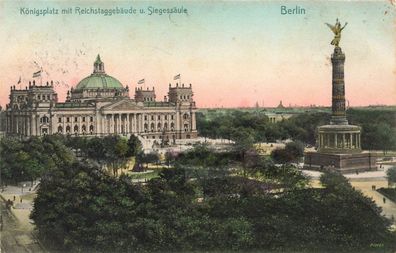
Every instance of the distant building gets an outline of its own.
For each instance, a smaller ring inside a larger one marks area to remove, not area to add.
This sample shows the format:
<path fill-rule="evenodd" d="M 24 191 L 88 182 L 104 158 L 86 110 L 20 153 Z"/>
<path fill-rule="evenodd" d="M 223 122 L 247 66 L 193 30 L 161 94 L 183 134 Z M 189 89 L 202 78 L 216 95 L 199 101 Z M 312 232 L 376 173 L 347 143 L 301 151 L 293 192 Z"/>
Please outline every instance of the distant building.
<path fill-rule="evenodd" d="M 94 65 L 93 73 L 79 82 L 76 86 L 68 91 L 66 101 L 62 103 L 58 101 L 58 97 L 55 91 L 53 82 L 48 82 L 44 85 L 38 85 L 34 80 L 24 89 L 16 89 L 14 85 L 10 90 L 10 100 L 6 108 L 6 123 L 5 130 L 7 134 L 23 136 L 40 136 L 48 134 L 58 134 L 81 136 L 101 136 L 113 134 L 127 135 L 132 134 L 137 134 L 146 138 L 170 140 L 194 138 L 197 136 L 195 114 L 197 109 L 193 97 L 192 87 L 177 83 L 173 86 L 169 83 L 168 100 L 165 96 L 164 101 L 157 101 L 154 88 L 145 90 L 136 87 L 134 99 L 129 98 L 129 87 L 123 85 L 115 78 L 106 74 L 103 63 L 98 55 Z"/>
<path fill-rule="evenodd" d="M 285 108 L 283 104 L 282 103 L 282 99 L 277 107 L 279 109 L 284 109 Z"/>
<path fill-rule="evenodd" d="M 297 114 L 286 113 L 282 113 L 266 112 L 265 115 L 269 118 L 269 122 L 274 123 L 289 119 L 290 118 L 294 115 L 296 115 Z"/>

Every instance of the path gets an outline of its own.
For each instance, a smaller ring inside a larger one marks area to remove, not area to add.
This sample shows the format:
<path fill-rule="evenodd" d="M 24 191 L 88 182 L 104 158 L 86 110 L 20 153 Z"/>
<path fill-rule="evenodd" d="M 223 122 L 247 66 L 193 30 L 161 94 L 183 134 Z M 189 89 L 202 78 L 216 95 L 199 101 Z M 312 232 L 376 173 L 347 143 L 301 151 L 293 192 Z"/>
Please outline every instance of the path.
<path fill-rule="evenodd" d="M 343 175 L 348 178 L 352 186 L 356 189 L 361 191 L 364 195 L 373 199 L 377 205 L 381 207 L 383 215 L 390 219 L 393 217 L 396 219 L 396 203 L 387 198 L 375 190 L 372 190 L 372 186 L 375 185 L 377 189 L 384 187 L 388 187 L 388 183 L 386 177 L 386 170 L 392 166 L 385 165 L 383 170 L 374 171 L 368 172 L 364 172 L 357 174 L 356 173 Z M 318 180 L 322 173 L 315 171 L 308 171 L 304 170 L 303 173 L 310 176 L 312 179 L 312 186 L 315 187 L 321 186 Z M 396 221 L 394 221 L 395 226 L 396 225 Z M 385 198 L 385 204 L 383 199 Z"/>
<path fill-rule="evenodd" d="M 12 253 L 34 253 L 45 252 L 38 243 L 32 235 L 32 231 L 28 229 L 18 221 L 14 215 L 10 211 L 6 209 L 4 200 L 0 198 L 0 208 L 3 221 L 3 229 L 0 233 L 0 242 L 1 252 Z"/>
<path fill-rule="evenodd" d="M 382 213 L 388 218 L 392 219 L 392 215 L 396 220 L 396 203 L 387 198 L 386 197 L 375 190 L 372 190 L 372 185 L 375 185 L 377 189 L 383 187 L 387 188 L 388 184 L 386 180 L 380 180 L 376 181 L 363 182 L 359 181 L 351 181 L 351 185 L 355 187 L 355 189 L 357 189 L 361 190 L 363 194 L 371 198 L 375 201 L 377 205 L 381 207 L 383 211 Z M 385 203 L 383 202 L 383 198 L 387 199 L 386 200 Z M 393 224 L 396 224 L 395 220 Z"/>

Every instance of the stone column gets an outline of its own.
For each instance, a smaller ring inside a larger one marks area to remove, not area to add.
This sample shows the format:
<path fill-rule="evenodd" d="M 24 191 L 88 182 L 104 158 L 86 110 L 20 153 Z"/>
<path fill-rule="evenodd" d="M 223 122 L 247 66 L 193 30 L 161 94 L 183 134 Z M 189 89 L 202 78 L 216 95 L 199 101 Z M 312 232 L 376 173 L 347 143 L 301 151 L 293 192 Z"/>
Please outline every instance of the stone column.
<path fill-rule="evenodd" d="M 113 133 L 117 134 L 118 132 L 118 121 L 117 114 L 113 114 L 114 116 L 114 126 Z"/>
<path fill-rule="evenodd" d="M 102 120 L 104 127 L 102 132 L 106 134 L 108 134 L 110 131 L 110 119 L 106 113 L 104 116 L 104 120 L 102 117 Z"/>
<path fill-rule="evenodd" d="M 334 134 L 334 139 L 335 137 L 334 141 L 335 139 L 335 148 L 338 148 L 337 138 L 337 134 Z"/>
<path fill-rule="evenodd" d="M 136 124 L 137 128 L 137 133 L 140 133 L 142 130 L 142 115 L 140 112 L 137 116 L 137 120 Z"/>
<path fill-rule="evenodd" d="M 350 133 L 350 143 L 349 148 L 351 148 L 352 150 L 353 146 L 353 142 L 352 144 L 353 138 L 353 133 Z"/>
<path fill-rule="evenodd" d="M 175 131 L 177 134 L 176 133 L 176 138 L 181 138 L 179 137 L 180 131 L 180 113 L 178 110 L 176 113 L 176 118 Z"/>
<path fill-rule="evenodd" d="M 121 132 L 121 123 L 122 125 L 121 118 L 121 113 L 118 113 L 117 124 L 117 133 L 120 134 Z"/>
<path fill-rule="evenodd" d="M 115 113 L 115 133 L 118 134 L 120 133 L 119 128 L 120 124 L 119 120 L 120 120 L 118 112 L 116 115 Z"/>
<path fill-rule="evenodd" d="M 141 114 L 140 117 L 140 132 L 144 132 L 144 125 L 145 121 L 144 118 L 145 114 Z"/>
<path fill-rule="evenodd" d="M 66 119 L 63 114 L 62 119 L 62 126 L 63 134 L 67 133 L 66 132 L 66 122 L 65 124 Z"/>
<path fill-rule="evenodd" d="M 136 131 L 136 115 L 135 113 L 130 116 L 132 116 L 131 119 L 131 133 L 135 133 Z"/>
<path fill-rule="evenodd" d="M 332 113 L 331 124 L 348 124 L 346 117 L 345 102 L 345 95 L 344 72 L 344 68 L 345 56 L 340 47 L 334 47 L 334 52 L 331 56 L 332 68 Z"/>
<path fill-rule="evenodd" d="M 31 134 L 30 118 L 31 117 L 26 117 L 27 131 L 27 136 L 30 136 Z"/>
<path fill-rule="evenodd" d="M 101 134 L 105 134 L 109 133 L 109 129 L 110 121 L 108 118 L 108 115 L 106 114 L 102 114 L 102 120 L 101 118 L 102 124 L 102 129 Z"/>
<path fill-rule="evenodd" d="M 324 141 L 324 137 L 322 133 L 319 133 L 319 148 L 324 148 L 324 143 L 325 145 Z"/>
<path fill-rule="evenodd" d="M 81 125 L 82 121 L 82 117 L 80 115 L 78 118 L 78 132 L 80 136 L 82 132 L 82 123 Z"/>
<path fill-rule="evenodd" d="M 113 134 L 115 129 L 115 116 L 114 114 L 110 114 L 110 119 L 111 117 L 110 122 L 110 126 L 109 133 Z"/>
<path fill-rule="evenodd" d="M 342 144 L 342 148 L 345 148 L 346 147 L 345 143 L 346 145 L 345 140 L 345 133 L 343 133 L 342 136 L 343 139 Z"/>
<path fill-rule="evenodd" d="M 16 123 L 16 129 L 15 133 L 19 133 L 19 130 L 18 132 L 19 128 L 19 124 L 18 120 L 19 118 L 15 116 L 14 118 Z"/>
<path fill-rule="evenodd" d="M 118 133 L 123 134 L 124 134 L 125 130 L 125 120 L 122 113 L 120 113 L 119 115 L 120 123 L 120 127 L 119 125 L 120 132 Z"/>
<path fill-rule="evenodd" d="M 36 119 L 36 116 L 33 114 L 31 118 L 32 130 L 32 135 L 36 135 L 36 121 L 35 123 Z"/>
<path fill-rule="evenodd" d="M 128 114 L 125 114 L 124 117 L 124 122 L 123 120 L 124 124 L 123 122 L 124 130 L 124 134 L 127 134 L 128 132 Z"/>
<path fill-rule="evenodd" d="M 191 119 L 191 129 L 192 131 L 196 130 L 196 121 L 195 112 L 192 112 Z"/>

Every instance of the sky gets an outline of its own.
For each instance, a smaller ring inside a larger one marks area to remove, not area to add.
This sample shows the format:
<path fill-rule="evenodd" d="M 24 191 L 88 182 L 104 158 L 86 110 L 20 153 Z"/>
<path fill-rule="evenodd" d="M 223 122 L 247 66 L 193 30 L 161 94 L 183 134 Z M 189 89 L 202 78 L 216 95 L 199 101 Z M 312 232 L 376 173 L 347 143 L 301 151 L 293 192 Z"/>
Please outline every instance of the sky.
<path fill-rule="evenodd" d="M 287 106 L 331 105 L 331 67 L 330 56 L 334 48 L 329 44 L 334 36 L 325 23 L 334 24 L 336 19 L 348 24 L 342 33 L 340 45 L 346 56 L 345 69 L 346 96 L 350 106 L 385 105 L 396 105 L 396 4 L 394 0 L 382 1 L 334 1 L 330 2 L 310 1 L 243 1 L 225 2 L 221 1 L 149 2 L 117 1 L 49 1 L 37 2 L 0 0 L 0 105 L 4 107 L 8 101 L 10 86 L 25 88 L 35 72 L 43 68 L 42 82 L 53 81 L 60 84 L 55 87 L 60 101 L 64 101 L 67 90 L 77 85 L 79 81 L 92 73 L 95 58 L 98 53 L 105 65 L 106 73 L 118 79 L 124 85 L 129 85 L 131 98 L 138 81 L 145 78 L 144 87 L 155 87 L 157 99 L 162 100 L 167 93 L 169 83 L 175 84 L 173 77 L 180 73 L 182 83 L 192 84 L 195 99 L 198 107 L 242 107 L 258 105 L 269 107 L 278 105 L 280 100 Z M 80 15 L 74 11 L 76 7 L 112 9 L 117 7 L 137 9 L 137 14 L 107 16 L 91 14 Z M 149 14 L 149 8 L 186 8 L 187 14 Z M 25 14 L 26 8 L 33 10 L 58 8 L 58 14 L 36 16 Z M 305 9 L 305 14 L 281 15 L 281 7 Z M 61 14 L 61 9 L 73 8 L 72 14 Z M 138 13 L 140 9 L 145 10 L 143 14 Z"/>

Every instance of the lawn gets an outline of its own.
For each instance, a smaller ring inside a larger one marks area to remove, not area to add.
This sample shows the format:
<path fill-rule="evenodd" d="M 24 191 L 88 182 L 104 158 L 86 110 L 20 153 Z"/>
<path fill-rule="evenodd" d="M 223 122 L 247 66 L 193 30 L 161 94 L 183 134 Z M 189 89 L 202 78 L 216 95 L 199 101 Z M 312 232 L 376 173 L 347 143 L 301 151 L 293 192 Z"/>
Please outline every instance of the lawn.
<path fill-rule="evenodd" d="M 379 188 L 377 191 L 394 202 L 396 202 L 396 189 L 394 188 Z"/>
<path fill-rule="evenodd" d="M 132 179 L 145 179 L 149 180 L 153 178 L 158 177 L 158 175 L 160 171 L 158 170 L 153 171 L 149 170 L 150 171 L 142 172 L 132 172 L 129 174 Z"/>

